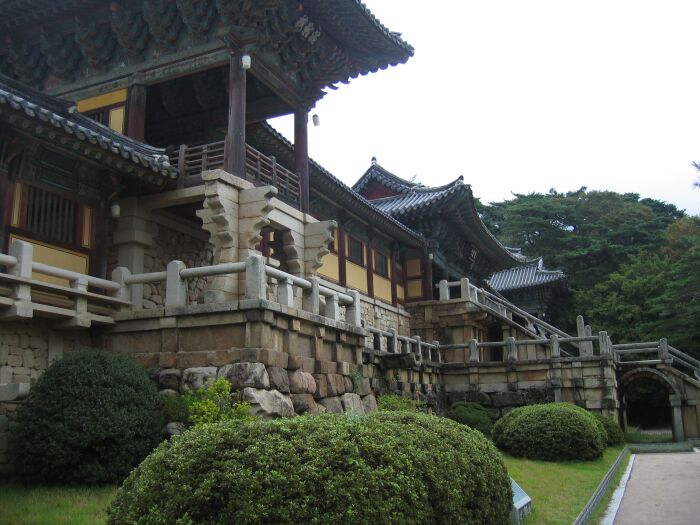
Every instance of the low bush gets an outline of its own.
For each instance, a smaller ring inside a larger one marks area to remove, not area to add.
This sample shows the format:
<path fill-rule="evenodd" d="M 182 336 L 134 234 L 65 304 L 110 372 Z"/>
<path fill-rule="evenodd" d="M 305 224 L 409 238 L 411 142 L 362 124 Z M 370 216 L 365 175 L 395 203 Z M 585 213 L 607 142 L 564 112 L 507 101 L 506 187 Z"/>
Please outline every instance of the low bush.
<path fill-rule="evenodd" d="M 595 416 L 602 425 L 606 433 L 606 441 L 608 446 L 614 446 L 622 444 L 625 442 L 625 436 L 623 431 L 619 424 L 612 418 L 601 414 L 595 414 Z"/>
<path fill-rule="evenodd" d="M 478 403 L 461 401 L 453 404 L 445 413 L 445 417 L 470 427 L 481 432 L 490 437 L 493 425 L 493 421 L 487 409 Z"/>
<path fill-rule="evenodd" d="M 509 478 L 499 453 L 481 434 L 449 420 L 415 412 L 381 412 L 364 418 L 330 414 L 274 420 L 258 420 L 243 424 L 231 422 L 199 426 L 162 444 L 132 473 L 119 490 L 109 510 L 108 524 L 221 524 L 256 525 L 265 524 L 387 525 L 400 524 L 508 524 L 512 498 Z"/>
<path fill-rule="evenodd" d="M 125 357 L 103 352 L 90 351 L 70 354 L 52 364 L 32 388 L 27 402 L 20 407 L 17 416 L 17 439 L 18 471 L 22 477 L 39 481 L 53 481 L 87 483 L 101 483 L 121 481 L 159 443 L 162 428 L 161 401 L 158 391 L 144 369 Z"/>
<path fill-rule="evenodd" d="M 601 423 L 589 412 L 584 409 L 568 403 L 553 403 L 549 404 L 531 405 L 513 409 L 495 424 L 492 433 L 494 442 L 498 448 L 515 456 L 552 461 L 582 459 L 588 460 L 600 457 L 606 446 L 607 436 Z"/>
<path fill-rule="evenodd" d="M 169 421 L 176 421 L 191 426 L 197 426 L 202 424 L 233 420 L 251 420 L 256 418 L 249 414 L 250 405 L 245 402 L 236 402 L 231 390 L 231 383 L 225 378 L 220 378 L 194 391 L 187 392 L 178 396 L 164 398 L 165 414 Z"/>
<path fill-rule="evenodd" d="M 410 397 L 394 394 L 384 394 L 377 397 L 378 411 L 414 411 L 418 410 L 418 402 L 409 398 Z"/>

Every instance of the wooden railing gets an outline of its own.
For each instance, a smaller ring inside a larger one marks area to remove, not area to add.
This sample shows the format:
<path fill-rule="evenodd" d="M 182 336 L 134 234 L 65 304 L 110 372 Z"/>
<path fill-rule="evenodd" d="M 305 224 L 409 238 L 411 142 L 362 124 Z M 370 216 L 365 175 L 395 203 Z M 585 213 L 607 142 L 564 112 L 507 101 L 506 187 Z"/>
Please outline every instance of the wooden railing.
<path fill-rule="evenodd" d="M 298 207 L 300 200 L 300 183 L 299 178 L 296 174 L 277 163 L 274 156 L 267 156 L 246 143 L 246 171 L 245 178 L 258 186 L 271 185 L 279 189 L 278 198 Z M 177 154 L 172 155 L 170 160 L 172 164 L 177 166 L 181 174 L 181 185 L 186 186 L 201 184 L 201 173 L 206 170 L 223 169 L 224 161 L 225 141 L 195 146 L 181 145 Z"/>

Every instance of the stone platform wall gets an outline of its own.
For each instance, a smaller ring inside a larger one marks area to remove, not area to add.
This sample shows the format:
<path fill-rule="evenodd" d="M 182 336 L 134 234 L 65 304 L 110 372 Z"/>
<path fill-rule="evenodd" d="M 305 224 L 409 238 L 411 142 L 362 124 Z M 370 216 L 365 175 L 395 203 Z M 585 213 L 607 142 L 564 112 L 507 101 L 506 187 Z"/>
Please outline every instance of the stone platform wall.
<path fill-rule="evenodd" d="M 356 413 L 372 409 L 376 403 L 374 394 L 391 390 L 408 392 L 420 397 L 438 387 L 440 381 L 438 370 L 434 367 L 392 370 L 382 368 L 373 352 L 364 348 L 367 330 L 267 301 L 261 300 L 222 304 L 192 305 L 176 309 L 159 309 L 122 313 L 116 327 L 102 332 L 102 344 L 107 350 L 130 355 L 149 370 L 167 395 L 199 386 L 208 378 L 227 377 L 258 412 L 267 413 L 271 416 L 289 414 L 289 406 L 297 413 L 348 410 Z"/>
<path fill-rule="evenodd" d="M 619 405 L 615 365 L 611 357 L 591 356 L 593 357 L 557 358 L 485 363 L 452 363 L 443 365 L 442 380 L 448 402 L 467 400 L 478 402 L 492 409 L 494 415 L 500 416 L 513 407 L 536 403 L 560 401 L 574 403 L 587 409 L 617 418 Z"/>
<path fill-rule="evenodd" d="M 50 330 L 44 323 L 34 322 L 2 322 L 0 326 L 0 476 L 11 474 L 14 470 L 13 440 L 12 431 L 15 424 L 16 412 L 22 401 L 17 399 L 19 391 L 26 395 L 29 385 L 41 376 L 51 362 L 61 357 L 63 353 L 92 347 L 90 332 Z"/>

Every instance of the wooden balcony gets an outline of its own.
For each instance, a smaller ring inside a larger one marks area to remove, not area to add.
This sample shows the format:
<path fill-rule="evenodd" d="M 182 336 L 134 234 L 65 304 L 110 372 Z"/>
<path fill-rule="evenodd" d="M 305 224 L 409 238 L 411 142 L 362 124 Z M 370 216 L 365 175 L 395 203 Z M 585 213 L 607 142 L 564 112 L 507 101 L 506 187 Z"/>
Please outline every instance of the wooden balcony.
<path fill-rule="evenodd" d="M 259 186 L 273 185 L 280 191 L 277 197 L 299 209 L 300 203 L 301 188 L 299 178 L 296 174 L 277 163 L 274 156 L 266 156 L 246 143 L 246 172 L 244 178 Z M 171 164 L 177 166 L 181 174 L 180 184 L 185 187 L 201 184 L 201 173 L 206 170 L 223 169 L 224 165 L 224 141 L 194 146 L 182 145 L 177 153 L 172 155 L 170 159 Z"/>

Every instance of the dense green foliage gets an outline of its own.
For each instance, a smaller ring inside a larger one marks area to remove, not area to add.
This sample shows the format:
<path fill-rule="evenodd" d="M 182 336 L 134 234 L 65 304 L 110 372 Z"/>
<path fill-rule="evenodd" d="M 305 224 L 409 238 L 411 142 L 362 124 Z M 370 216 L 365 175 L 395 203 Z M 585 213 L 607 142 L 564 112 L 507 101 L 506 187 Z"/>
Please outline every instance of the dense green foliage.
<path fill-rule="evenodd" d="M 582 313 L 594 330 L 606 330 L 616 343 L 655 340 L 665 336 L 677 348 L 700 357 L 700 324 L 693 321 L 700 316 L 700 229 L 700 217 L 688 217 L 673 205 L 651 199 L 642 199 L 635 193 L 622 194 L 582 189 L 561 194 L 553 190 L 546 194 L 516 194 L 514 199 L 479 207 L 483 220 L 504 245 L 522 247 L 527 256 L 543 256 L 547 267 L 561 269 L 567 274 L 571 294 L 560 298 L 551 308 L 550 317 L 555 324 L 567 330 L 574 329 L 576 316 Z"/>
<path fill-rule="evenodd" d="M 608 446 L 614 446 L 623 444 L 625 441 L 625 436 L 623 431 L 619 424 L 611 417 L 600 414 L 594 414 L 595 416 L 602 425 L 606 433 Z"/>
<path fill-rule="evenodd" d="M 197 426 L 202 424 L 233 420 L 250 420 L 255 418 L 249 414 L 250 405 L 245 402 L 236 402 L 231 391 L 231 383 L 225 378 L 220 378 L 194 391 L 187 392 L 178 396 L 164 398 L 165 412 L 168 420 L 184 423 L 190 426 Z"/>
<path fill-rule="evenodd" d="M 480 431 L 486 436 L 490 436 L 493 425 L 493 421 L 488 411 L 483 406 L 478 403 L 461 401 L 452 404 L 445 414 L 446 417 Z"/>
<path fill-rule="evenodd" d="M 418 409 L 418 403 L 408 397 L 395 394 L 384 394 L 377 397 L 378 411 L 410 411 Z"/>
<path fill-rule="evenodd" d="M 132 473 L 119 490 L 109 511 L 109 524 L 207 524 L 343 524 L 507 524 L 512 497 L 508 475 L 499 453 L 481 434 L 449 420 L 415 412 L 386 412 L 363 417 L 350 417 L 339 415 L 305 416 L 271 421 L 259 420 L 243 424 L 228 422 L 197 427 L 162 444 Z"/>
<path fill-rule="evenodd" d="M 24 477 L 40 481 L 99 483 L 121 481 L 160 441 L 162 426 L 161 403 L 157 389 L 144 370 L 125 357 L 102 352 L 92 351 L 69 354 L 52 364 L 33 387 L 26 403 L 18 410 L 17 447 L 19 473 Z"/>
<path fill-rule="evenodd" d="M 529 405 L 511 410 L 494 425 L 493 432 L 494 442 L 498 448 L 515 456 L 552 461 L 583 459 L 588 460 L 600 457 L 606 447 L 607 436 L 604 428 L 592 414 L 584 409 L 568 403 L 550 403 L 552 404 Z"/>

